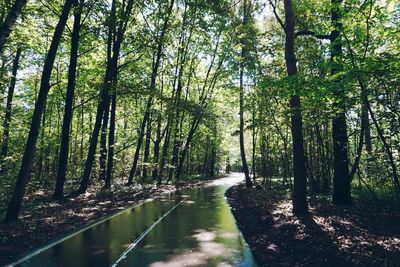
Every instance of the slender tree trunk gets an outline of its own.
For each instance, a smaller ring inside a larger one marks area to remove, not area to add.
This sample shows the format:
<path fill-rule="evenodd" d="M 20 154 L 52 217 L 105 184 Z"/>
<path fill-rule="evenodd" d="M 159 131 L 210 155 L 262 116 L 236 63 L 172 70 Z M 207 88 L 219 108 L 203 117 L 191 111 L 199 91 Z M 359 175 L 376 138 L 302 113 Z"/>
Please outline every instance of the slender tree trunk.
<path fill-rule="evenodd" d="M 239 102 L 239 113 L 240 119 L 239 134 L 240 148 L 240 152 L 242 163 L 242 168 L 245 176 L 246 186 L 251 188 L 252 182 L 249 174 L 249 170 L 246 158 L 245 146 L 244 141 L 244 76 L 245 66 L 246 46 L 246 42 L 245 38 L 242 38 L 241 43 L 241 57 L 239 75 L 240 75 L 239 80 L 240 78 L 239 85 L 240 89 Z M 244 0 L 243 9 L 243 21 L 242 23 L 244 27 L 247 23 L 248 9 L 247 0 Z"/>
<path fill-rule="evenodd" d="M 373 152 L 372 151 L 372 145 L 370 128 L 369 121 L 369 115 L 368 110 L 366 107 L 365 100 L 362 99 L 362 120 L 364 121 L 365 129 L 365 141 L 366 151 L 369 153 Z"/>
<path fill-rule="evenodd" d="M 214 51 L 213 57 L 209 66 L 203 86 L 200 95 L 200 106 L 202 106 L 203 110 L 207 110 L 206 109 L 208 105 L 208 101 L 209 97 L 213 94 L 214 90 L 218 77 L 219 71 L 224 61 L 224 57 L 220 59 L 220 60 L 213 76 L 209 82 L 210 73 L 213 68 L 217 54 L 218 49 L 220 40 L 220 36 L 219 34 Z M 184 162 L 192 140 L 202 119 L 202 114 L 193 119 L 192 123 L 187 136 L 185 144 L 182 149 L 179 157 L 179 161 L 175 173 L 176 180 L 179 180 L 182 173 L 183 167 Z"/>
<path fill-rule="evenodd" d="M 166 13 L 164 23 L 158 40 L 156 58 L 152 72 L 150 86 L 150 90 L 151 94 L 148 99 L 144 116 L 142 121 L 138 138 L 138 141 L 131 170 L 128 179 L 127 185 L 131 185 L 133 183 L 133 179 L 136 172 L 137 165 L 141 148 L 143 141 L 145 129 L 147 123 L 149 118 L 154 96 L 152 95 L 154 91 L 156 86 L 156 82 L 158 74 L 158 70 L 161 60 L 162 53 L 164 44 L 164 37 L 169 25 L 169 21 L 173 8 L 175 0 L 171 0 L 170 4 Z"/>
<path fill-rule="evenodd" d="M 111 180 L 113 175 L 114 161 L 115 142 L 116 122 L 116 110 L 117 100 L 116 96 L 117 92 L 118 72 L 118 60 L 121 46 L 124 35 L 126 30 L 133 5 L 133 1 L 130 0 L 126 7 L 126 11 L 124 14 L 119 26 L 114 43 L 113 49 L 114 65 L 112 76 L 113 78 L 111 86 L 111 96 L 109 101 L 111 101 L 110 127 L 109 131 L 108 148 L 108 154 L 106 170 L 105 179 L 105 187 L 106 189 L 111 187 Z M 116 31 L 114 26 L 114 32 Z"/>
<path fill-rule="evenodd" d="M 390 164 L 392 169 L 392 175 L 393 183 L 395 190 L 397 200 L 400 200 L 400 182 L 396 163 L 392 153 L 392 150 L 390 145 L 386 140 L 385 135 L 384 137 L 384 132 L 380 126 L 377 119 L 376 118 L 369 103 L 368 99 L 367 98 L 365 103 L 366 103 L 369 113 L 374 124 L 377 130 L 378 136 L 381 141 L 389 159 Z"/>
<path fill-rule="evenodd" d="M 161 113 L 157 115 L 157 122 L 156 139 L 154 142 L 153 162 L 153 167 L 152 176 L 154 180 L 157 179 L 158 172 L 159 168 L 159 157 L 161 138 L 161 126 L 162 120 Z"/>
<path fill-rule="evenodd" d="M 107 102 L 103 117 L 101 130 L 100 137 L 100 145 L 99 166 L 100 170 L 99 175 L 99 180 L 104 181 L 105 181 L 106 175 L 107 155 L 107 137 L 108 125 L 110 109 L 110 95 Z M 112 87 L 109 89 L 112 90 Z"/>
<path fill-rule="evenodd" d="M 50 89 L 50 80 L 56 54 L 61 38 L 63 31 L 65 27 L 72 4 L 72 0 L 66 0 L 59 20 L 55 30 L 53 38 L 46 58 L 43 70 L 41 83 L 37 101 L 36 101 L 26 145 L 21 164 L 21 167 L 16 181 L 15 190 L 10 201 L 5 219 L 6 222 L 16 221 L 21 207 L 22 200 L 24 196 L 33 161 L 40 125 L 40 121 L 42 116 L 48 93 Z"/>
<path fill-rule="evenodd" d="M 206 177 L 207 173 L 208 175 L 207 169 L 210 155 L 209 154 L 210 142 L 209 137 L 207 137 L 205 149 L 204 147 L 204 155 L 203 162 L 201 170 L 201 173 L 202 177 Z"/>
<path fill-rule="evenodd" d="M 260 146 L 261 154 L 261 174 L 264 180 L 268 177 L 267 163 L 268 157 L 268 149 L 267 147 L 268 141 L 264 131 L 261 128 L 261 148 Z"/>
<path fill-rule="evenodd" d="M 335 96 L 339 98 L 340 103 L 335 103 L 334 105 L 338 110 L 338 114 L 333 118 L 332 125 L 333 150 L 334 152 L 334 181 L 332 202 L 337 205 L 352 205 L 351 190 L 349 173 L 348 158 L 348 143 L 346 119 L 346 114 L 345 114 L 343 85 L 340 81 L 335 81 L 336 83 Z M 342 48 L 340 33 L 342 29 L 341 17 L 342 7 L 342 0 L 332 0 L 332 25 L 334 29 L 331 34 L 331 59 L 332 65 L 331 70 L 331 74 L 334 75 L 341 71 L 343 67 L 341 62 L 343 53 Z"/>
<path fill-rule="evenodd" d="M 215 177 L 215 167 L 217 152 L 216 144 L 215 141 L 216 133 L 215 131 L 213 140 L 211 142 L 211 154 L 210 159 L 209 174 L 209 178 L 211 178 Z M 189 164 L 189 162 L 186 163 Z M 215 130 L 216 132 L 216 129 Z"/>
<path fill-rule="evenodd" d="M 109 136 L 108 145 L 108 153 L 107 168 L 105 182 L 105 188 L 110 188 L 111 186 L 111 182 L 113 174 L 114 161 L 113 161 L 115 146 L 115 139 L 116 117 L 116 97 L 115 86 L 116 86 L 114 83 L 111 99 L 111 107 Z"/>
<path fill-rule="evenodd" d="M 295 94 L 290 98 L 291 116 L 291 126 L 293 146 L 293 172 L 294 180 L 293 197 L 292 201 L 293 205 L 293 213 L 298 214 L 305 214 L 308 212 L 308 208 L 306 196 L 306 185 L 307 181 L 304 148 L 303 133 L 302 131 L 303 127 L 301 109 L 301 100 L 299 95 Z M 292 0 L 284 0 L 286 28 L 285 57 L 288 77 L 297 75 L 297 71 L 295 51 L 295 14 L 293 9 Z"/>
<path fill-rule="evenodd" d="M 68 82 L 65 103 L 65 107 L 64 114 L 61 137 L 61 144 L 59 156 L 59 160 L 57 174 L 55 190 L 53 197 L 55 199 L 62 199 L 64 196 L 64 185 L 68 163 L 69 142 L 70 136 L 70 129 L 73 116 L 73 103 L 75 90 L 76 76 L 76 72 L 78 56 L 78 51 L 80 34 L 81 22 L 81 15 L 82 11 L 83 1 L 81 0 L 79 4 L 75 6 L 74 19 L 73 29 L 72 33 L 71 44 L 70 61 L 68 73 Z"/>
<path fill-rule="evenodd" d="M 38 162 L 38 170 L 36 175 L 36 179 L 39 180 L 41 179 L 43 167 L 44 150 L 45 140 L 44 142 L 45 136 L 45 132 L 46 118 L 47 108 L 47 104 L 45 103 L 42 117 L 41 126 L 42 129 L 40 139 L 40 148 Z"/>
<path fill-rule="evenodd" d="M 87 189 L 89 182 L 95 155 L 96 148 L 103 117 L 110 101 L 110 92 L 116 82 L 119 57 L 121 46 L 126 28 L 128 23 L 133 6 L 133 0 L 129 0 L 126 5 L 124 10 L 122 12 L 122 17 L 119 23 L 118 32 L 116 29 L 116 1 L 112 1 L 110 25 L 108 38 L 107 59 L 107 65 L 104 83 L 101 94 L 101 97 L 97 108 L 94 128 L 91 137 L 87 158 L 79 189 L 71 195 L 73 196 L 84 193 Z M 113 160 L 112 156 L 109 160 Z"/>
<path fill-rule="evenodd" d="M 252 120 L 252 172 L 254 184 L 256 181 L 256 137 L 255 118 L 255 104 L 253 100 Z"/>
<path fill-rule="evenodd" d="M 142 178 L 145 179 L 148 175 L 148 169 L 146 165 L 149 161 L 150 150 L 151 134 L 152 129 L 151 128 L 151 124 L 152 116 L 150 116 L 149 121 L 147 125 L 145 143 L 145 147 L 143 160 L 144 164 L 143 167 Z"/>
<path fill-rule="evenodd" d="M 130 172 L 128 179 L 128 183 L 126 185 L 128 186 L 133 184 L 133 179 L 137 170 L 137 167 L 140 155 L 141 148 L 143 141 L 143 140 L 145 133 L 146 125 L 149 119 L 150 115 L 150 110 L 152 106 L 153 102 L 153 96 L 150 96 L 147 102 L 144 116 L 142 120 L 141 126 L 139 131 L 138 142 L 136 146 L 133 163 Z"/>
<path fill-rule="evenodd" d="M 12 102 L 16 83 L 16 79 L 17 73 L 19 66 L 19 62 L 21 53 L 21 49 L 20 46 L 17 50 L 13 63 L 12 71 L 12 75 L 10 85 L 8 91 L 7 98 L 6 109 L 3 127 L 3 137 L 1 150 L 0 155 L 1 159 L 7 156 L 8 150 L 9 132 L 11 120 L 12 110 Z"/>
<path fill-rule="evenodd" d="M 85 192 L 86 192 L 89 183 L 95 156 L 96 149 L 99 135 L 102 123 L 104 112 L 108 103 L 109 93 L 112 84 L 113 76 L 113 68 L 117 68 L 114 62 L 118 57 L 118 55 L 112 55 L 112 44 L 114 32 L 115 14 L 115 0 L 113 0 L 111 10 L 111 25 L 109 26 L 109 30 L 107 46 L 107 63 L 105 77 L 103 85 L 101 90 L 101 94 L 99 102 L 97 107 L 95 121 L 92 133 L 89 142 L 89 147 L 85 165 L 79 188 L 77 191 L 73 192 L 70 196 L 76 196 Z"/>
<path fill-rule="evenodd" d="M 0 28 L 0 53 L 2 52 L 8 38 L 17 19 L 21 12 L 23 7 L 27 4 L 27 0 L 15 0 L 15 1 L 8 13 L 4 21 L 0 23 L 1 23 Z"/>
<path fill-rule="evenodd" d="M 168 150 L 170 141 L 172 124 L 172 120 L 173 116 L 169 116 L 168 121 L 166 127 L 166 134 L 164 142 L 159 166 L 158 181 L 158 185 L 161 185 L 162 180 L 164 171 L 165 165 L 167 158 L 168 154 Z"/>
<path fill-rule="evenodd" d="M 177 168 L 179 161 L 179 155 L 181 143 L 181 129 L 180 125 L 181 117 L 181 109 L 180 107 L 182 91 L 183 88 L 182 81 L 184 73 L 184 68 L 186 61 L 188 50 L 188 46 L 190 42 L 192 27 L 190 27 L 190 35 L 189 40 L 185 43 L 184 37 L 185 33 L 185 29 L 188 25 L 186 24 L 187 16 L 187 2 L 185 5 L 182 22 L 182 27 L 180 35 L 180 39 L 178 48 L 177 73 L 177 79 L 176 77 L 177 85 L 175 95 L 175 116 L 172 122 L 173 122 L 175 126 L 173 132 L 173 141 L 171 165 Z M 174 169 L 170 168 L 168 181 L 172 180 L 174 173 Z M 190 82 L 190 78 L 188 82 Z"/>

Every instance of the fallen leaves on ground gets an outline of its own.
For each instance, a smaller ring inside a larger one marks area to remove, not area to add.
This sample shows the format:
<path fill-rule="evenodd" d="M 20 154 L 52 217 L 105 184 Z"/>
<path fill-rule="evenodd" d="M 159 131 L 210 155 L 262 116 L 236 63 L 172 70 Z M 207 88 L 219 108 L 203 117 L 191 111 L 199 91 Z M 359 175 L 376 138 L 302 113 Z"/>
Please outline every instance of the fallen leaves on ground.
<path fill-rule="evenodd" d="M 262 190 L 248 189 L 241 185 L 228 189 L 227 197 L 240 228 L 254 255 L 261 266 L 382 266 L 400 266 L 400 209 L 394 206 L 385 207 L 378 203 L 355 199 L 353 207 L 342 207 L 334 206 L 325 198 L 310 200 L 310 214 L 306 216 L 296 216 L 291 211 L 292 206 L 289 193 L 287 191 L 268 189 Z"/>

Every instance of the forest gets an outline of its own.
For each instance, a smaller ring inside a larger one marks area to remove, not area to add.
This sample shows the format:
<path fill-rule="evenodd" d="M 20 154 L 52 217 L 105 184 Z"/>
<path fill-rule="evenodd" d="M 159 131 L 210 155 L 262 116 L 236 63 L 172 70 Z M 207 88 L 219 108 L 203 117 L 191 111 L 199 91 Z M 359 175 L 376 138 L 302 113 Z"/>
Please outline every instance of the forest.
<path fill-rule="evenodd" d="M 297 226 L 314 224 L 304 244 L 314 245 L 313 236 L 321 236 L 316 217 L 326 222 L 333 216 L 338 224 L 347 220 L 357 233 L 363 228 L 377 230 L 358 239 L 352 234 L 343 234 L 352 245 L 340 247 L 344 241 L 333 242 L 339 246 L 334 260 L 319 242 L 322 255 L 313 254 L 314 259 L 326 256 L 331 265 L 311 260 L 299 252 L 299 259 L 281 249 L 283 257 L 275 266 L 330 266 L 398 266 L 400 249 L 400 3 L 396 0 L 144 0 L 0 0 L 0 216 L 0 264 L 6 264 L 26 253 L 64 234 L 145 199 L 155 198 L 163 193 L 201 185 L 234 172 L 242 173 L 242 184 L 228 190 L 227 195 L 239 228 L 260 266 L 269 266 L 280 254 L 266 256 L 271 240 L 259 240 L 257 236 L 271 226 L 264 218 L 275 220 L 274 211 L 284 214 L 278 219 Z M 332 230 L 340 235 L 344 228 Z"/>

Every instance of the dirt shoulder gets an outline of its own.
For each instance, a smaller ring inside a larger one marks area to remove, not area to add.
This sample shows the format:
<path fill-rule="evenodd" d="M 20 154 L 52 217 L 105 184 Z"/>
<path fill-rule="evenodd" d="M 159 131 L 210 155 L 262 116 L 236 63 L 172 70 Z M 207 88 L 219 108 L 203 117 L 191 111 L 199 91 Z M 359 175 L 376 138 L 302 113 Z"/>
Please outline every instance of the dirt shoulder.
<path fill-rule="evenodd" d="M 389 266 L 400 266 L 400 209 L 395 207 L 384 207 L 378 203 L 356 200 L 353 207 L 335 207 L 326 199 L 318 199 L 310 201 L 311 211 L 309 216 L 296 216 L 291 213 L 291 202 L 287 191 L 267 189 L 262 190 L 252 189 L 246 189 L 242 184 L 229 189 L 226 194 L 239 227 L 260 266 Z"/>
<path fill-rule="evenodd" d="M 58 201 L 53 201 L 49 195 L 30 195 L 26 201 L 30 206 L 21 212 L 19 221 L 15 223 L 7 223 L 0 222 L 0 266 L 11 262 L 19 258 L 33 250 L 53 241 L 66 234 L 71 233 L 80 228 L 140 203 L 147 199 L 160 197 L 160 195 L 170 193 L 176 190 L 175 185 L 162 185 L 160 188 L 153 185 L 149 185 L 145 187 L 133 187 L 115 191 L 118 193 L 100 193 L 90 192 L 75 198 Z M 182 182 L 179 184 L 180 188 L 200 186 L 209 181 L 197 181 Z"/>

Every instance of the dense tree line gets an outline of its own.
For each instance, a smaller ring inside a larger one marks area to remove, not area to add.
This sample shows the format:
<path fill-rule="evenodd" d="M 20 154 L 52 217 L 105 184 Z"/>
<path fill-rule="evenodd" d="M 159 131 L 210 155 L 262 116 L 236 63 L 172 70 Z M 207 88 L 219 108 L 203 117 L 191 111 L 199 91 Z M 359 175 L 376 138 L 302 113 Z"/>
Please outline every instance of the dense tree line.
<path fill-rule="evenodd" d="M 247 187 L 253 186 L 257 176 L 266 181 L 279 178 L 293 190 L 293 211 L 300 214 L 307 213 L 307 196 L 332 192 L 333 204 L 352 205 L 351 190 L 357 187 L 367 188 L 376 198 L 378 189 L 385 188 L 399 198 L 400 188 L 398 173 L 400 154 L 399 139 L 400 115 L 399 68 L 399 5 L 394 1 L 291 1 L 166 0 L 150 1 L 116 0 L 109 1 L 89 0 L 7 1 L 3 0 L 0 12 L 0 89 L 3 95 L 2 115 L 1 182 L 6 196 L 11 195 L 5 221 L 17 220 L 25 192 L 45 188 L 57 200 L 85 193 L 92 184 L 101 184 L 102 190 L 110 190 L 115 182 L 122 181 L 127 186 L 143 183 L 163 183 L 198 177 L 212 177 L 227 164 L 244 172 Z"/>

